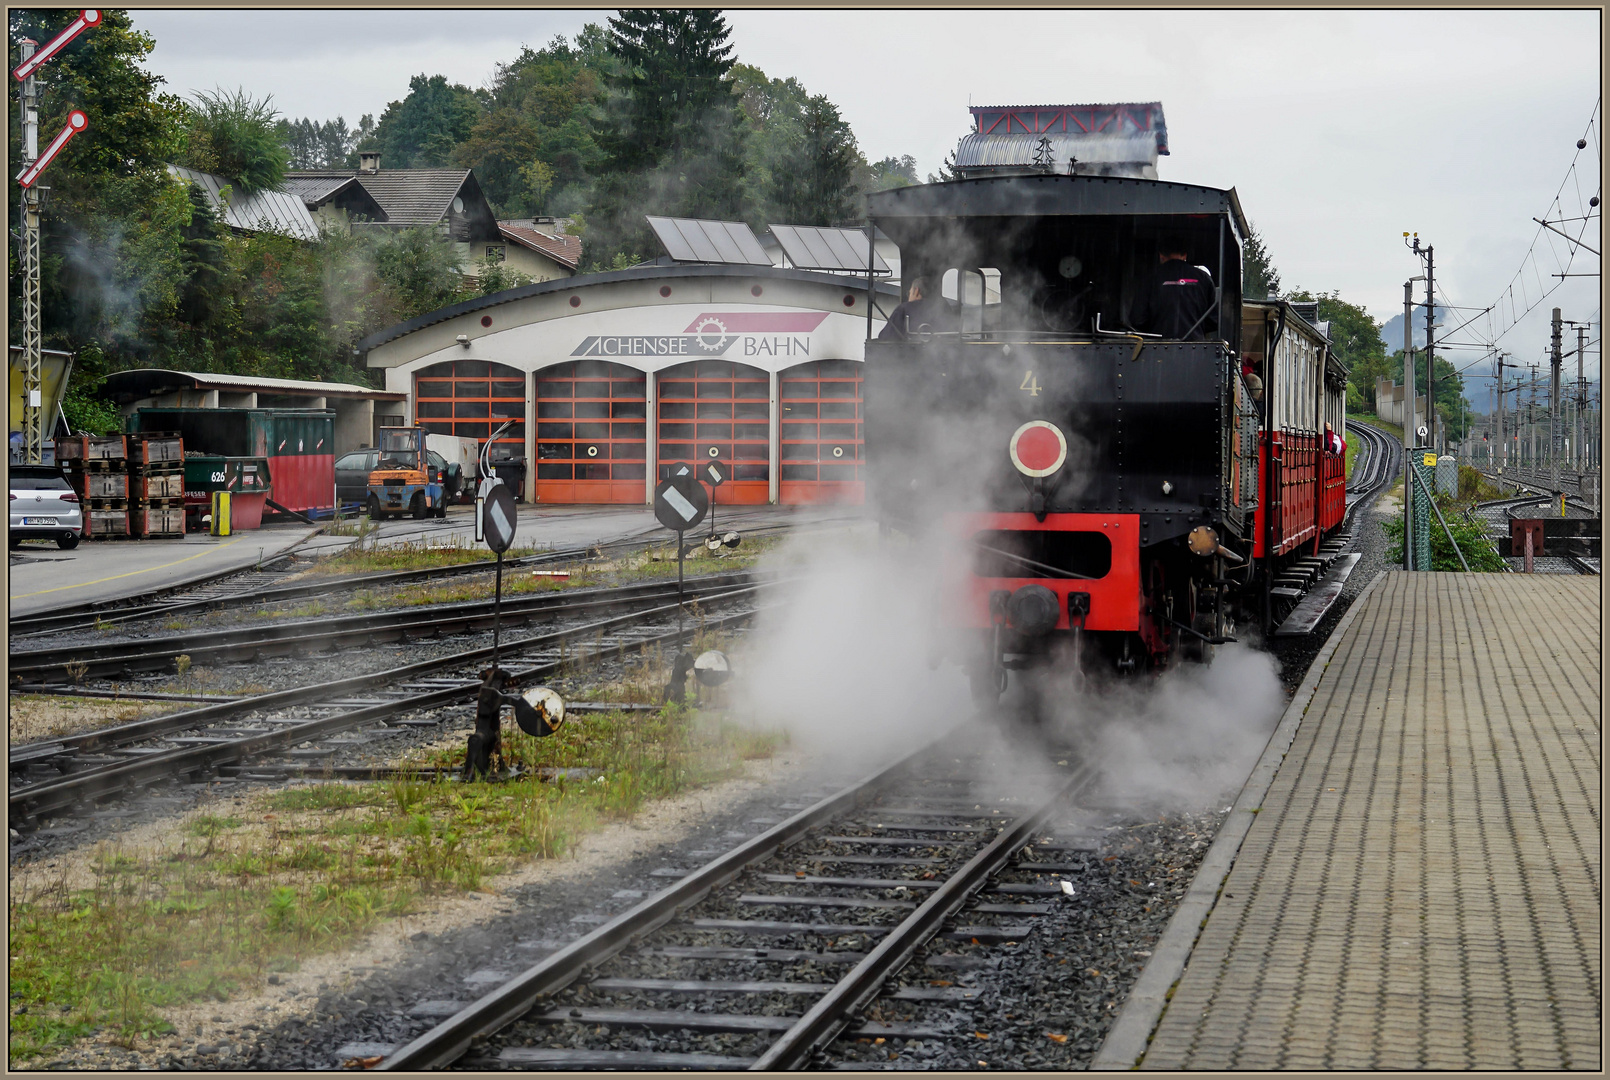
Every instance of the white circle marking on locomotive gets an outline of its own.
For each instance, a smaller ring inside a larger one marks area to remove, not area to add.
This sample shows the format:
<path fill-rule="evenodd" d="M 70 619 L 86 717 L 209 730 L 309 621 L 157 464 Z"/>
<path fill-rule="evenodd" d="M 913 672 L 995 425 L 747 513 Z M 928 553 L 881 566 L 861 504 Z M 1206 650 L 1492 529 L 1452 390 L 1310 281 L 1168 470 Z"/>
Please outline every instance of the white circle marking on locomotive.
<path fill-rule="evenodd" d="M 1065 436 L 1057 426 L 1042 420 L 1033 420 L 1025 423 L 1014 432 L 1009 445 L 1009 456 L 1015 468 L 1025 475 L 1038 478 L 1048 476 L 1058 471 L 1065 463 L 1067 455 L 1067 444 Z M 1019 453 L 1020 443 L 1027 434 L 1038 429 L 1048 430 L 1056 438 L 1057 452 L 1054 461 L 1047 466 L 1036 468 L 1025 462 Z"/>

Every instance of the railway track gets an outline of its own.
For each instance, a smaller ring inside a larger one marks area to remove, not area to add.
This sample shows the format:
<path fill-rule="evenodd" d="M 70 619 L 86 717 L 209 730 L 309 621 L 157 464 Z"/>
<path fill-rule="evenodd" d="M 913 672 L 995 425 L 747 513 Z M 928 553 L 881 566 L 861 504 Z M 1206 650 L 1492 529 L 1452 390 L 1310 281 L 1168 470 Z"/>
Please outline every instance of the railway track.
<path fill-rule="evenodd" d="M 181 654 L 197 665 L 255 661 L 269 656 L 308 655 L 384 642 L 413 640 L 492 629 L 495 616 L 485 599 L 341 616 L 281 622 L 225 630 L 212 629 L 109 643 L 93 642 L 61 647 L 13 651 L 9 657 L 9 676 L 24 692 L 41 683 L 67 683 L 134 672 L 171 669 Z M 654 582 L 615 587 L 572 590 L 504 598 L 500 619 L 511 628 L 543 619 L 637 604 L 666 602 L 678 595 L 675 582 Z M 698 577 L 688 583 L 696 590 L 708 591 L 745 584 L 752 580 L 747 571 Z"/>
<path fill-rule="evenodd" d="M 1058 835 L 1059 815 L 1097 779 L 1093 767 L 1080 763 L 1052 772 L 1037 798 L 991 799 L 980 790 L 982 748 L 950 736 L 806 808 L 703 865 L 473 1002 L 434 1001 L 414 1007 L 417 1036 L 385 1057 L 382 1069 L 470 1068 L 785 1069 L 819 1066 L 833 1058 L 835 1040 L 972 1039 L 952 1014 L 976 994 L 957 972 L 987 966 L 989 948 L 1033 933 L 1033 921 L 1067 899 L 1054 874 L 1082 868 L 1065 860 L 1093 856 L 1096 840 Z"/>
<path fill-rule="evenodd" d="M 13 641 L 78 630 L 101 628 L 144 620 L 289 601 L 365 589 L 388 587 L 492 572 L 496 564 L 491 559 L 438 567 L 329 577 L 289 584 L 274 584 L 286 571 L 272 572 L 266 568 L 296 557 L 292 550 L 252 570 L 225 572 L 179 588 L 131 596 L 114 607 L 106 604 L 72 605 L 9 620 L 8 627 Z M 569 564 L 611 557 L 659 546 L 665 542 L 663 530 L 655 528 L 647 535 L 583 547 L 574 547 L 504 559 L 505 570 Z M 798 528 L 790 522 L 745 527 L 744 536 L 757 537 Z M 856 519 L 847 516 L 812 522 L 810 527 L 834 527 Z"/>
<path fill-rule="evenodd" d="M 9 804 L 13 825 L 33 825 L 46 816 L 76 805 L 176 777 L 204 776 L 217 769 L 273 755 L 293 765 L 332 764 L 343 745 L 331 738 L 359 729 L 360 742 L 389 728 L 436 727 L 440 719 L 409 715 L 473 699 L 480 685 L 479 666 L 491 658 L 494 649 L 487 645 L 395 668 L 303 687 L 249 696 L 69 737 L 15 747 L 9 752 Z M 502 643 L 499 658 L 529 657 L 534 663 L 508 669 L 526 683 L 646 646 L 674 642 L 699 628 L 681 626 L 684 608 L 673 601 Z M 704 628 L 730 628 L 753 617 L 753 602 L 765 584 L 701 590 L 695 596 L 706 609 L 746 602 L 741 610 L 705 616 Z"/>

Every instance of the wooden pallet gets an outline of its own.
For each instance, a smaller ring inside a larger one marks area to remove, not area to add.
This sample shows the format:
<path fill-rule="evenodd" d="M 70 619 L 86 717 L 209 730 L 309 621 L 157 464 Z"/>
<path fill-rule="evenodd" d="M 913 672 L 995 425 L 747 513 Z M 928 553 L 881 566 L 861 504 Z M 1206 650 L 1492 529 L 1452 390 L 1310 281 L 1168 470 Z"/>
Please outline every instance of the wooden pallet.
<path fill-rule="evenodd" d="M 83 513 L 83 538 L 87 540 L 118 539 L 130 538 L 129 516 L 126 510 L 121 511 L 101 510 L 90 508 Z"/>
<path fill-rule="evenodd" d="M 143 538 L 160 538 L 183 537 L 186 527 L 185 512 L 182 502 L 175 500 L 165 504 L 138 504 L 130 511 L 130 533 Z"/>
<path fill-rule="evenodd" d="M 66 474 L 70 484 L 82 500 L 126 499 L 129 492 L 129 477 L 122 472 L 82 471 L 71 470 Z"/>
<path fill-rule="evenodd" d="M 182 470 L 159 473 L 137 472 L 131 469 L 128 478 L 131 497 L 142 500 L 159 500 L 182 499 L 184 492 L 184 476 Z"/>
<path fill-rule="evenodd" d="M 182 438 L 179 432 L 138 432 L 126 436 L 128 445 L 127 454 L 131 469 L 147 469 L 162 465 L 177 465 L 182 471 L 184 454 Z"/>
<path fill-rule="evenodd" d="M 77 461 L 115 461 L 121 464 L 128 457 L 126 437 L 121 435 L 108 436 L 81 435 L 77 436 L 65 436 L 55 441 L 55 455 L 58 462 Z"/>
<path fill-rule="evenodd" d="M 126 498 L 81 496 L 80 501 L 84 508 L 93 511 L 121 512 L 127 513 L 130 507 L 130 501 Z"/>
<path fill-rule="evenodd" d="M 106 473 L 126 474 L 126 463 L 125 459 L 85 458 L 77 459 L 58 459 L 58 463 L 66 469 L 69 474 Z"/>

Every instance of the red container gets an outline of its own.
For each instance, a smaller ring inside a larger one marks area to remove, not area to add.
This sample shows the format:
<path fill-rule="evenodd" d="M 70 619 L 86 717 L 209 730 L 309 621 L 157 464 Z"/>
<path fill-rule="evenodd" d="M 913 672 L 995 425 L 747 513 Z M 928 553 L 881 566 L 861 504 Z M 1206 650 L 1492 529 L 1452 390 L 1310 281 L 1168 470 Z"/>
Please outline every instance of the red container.
<path fill-rule="evenodd" d="M 231 495 L 230 508 L 230 518 L 232 531 L 257 529 L 261 527 L 263 510 L 270 492 L 264 490 L 246 492 L 236 492 Z"/>

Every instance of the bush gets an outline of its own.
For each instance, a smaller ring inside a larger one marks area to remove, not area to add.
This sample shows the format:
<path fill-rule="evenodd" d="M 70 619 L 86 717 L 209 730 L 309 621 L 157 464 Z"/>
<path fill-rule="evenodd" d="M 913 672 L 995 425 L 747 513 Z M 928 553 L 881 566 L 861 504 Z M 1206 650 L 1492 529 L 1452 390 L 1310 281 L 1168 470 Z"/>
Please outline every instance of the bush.
<path fill-rule="evenodd" d="M 1439 498 L 1438 505 L 1443 510 L 1444 518 L 1472 572 L 1504 572 L 1507 567 L 1481 525 L 1453 512 L 1452 506 Z M 1430 531 L 1432 562 L 1430 569 L 1437 572 L 1460 572 L 1464 570 L 1443 529 L 1433 516 Z M 1402 516 L 1395 516 L 1382 523 L 1383 528 L 1391 544 L 1386 556 L 1388 562 L 1401 566 L 1404 555 L 1404 522 Z"/>

